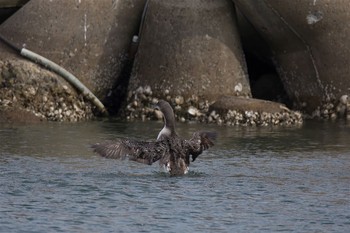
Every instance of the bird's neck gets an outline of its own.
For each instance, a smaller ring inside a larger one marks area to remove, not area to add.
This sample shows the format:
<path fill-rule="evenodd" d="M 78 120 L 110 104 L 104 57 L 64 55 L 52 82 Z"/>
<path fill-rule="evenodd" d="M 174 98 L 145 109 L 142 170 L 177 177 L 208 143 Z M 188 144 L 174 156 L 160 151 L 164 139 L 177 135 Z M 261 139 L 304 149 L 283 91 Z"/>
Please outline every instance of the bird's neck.
<path fill-rule="evenodd" d="M 171 135 L 171 130 L 165 126 L 163 128 L 159 133 L 157 139 L 158 141 L 164 139 L 166 137 L 172 136 Z"/>
<path fill-rule="evenodd" d="M 169 137 L 173 135 L 176 135 L 175 128 L 175 120 L 174 116 L 166 116 L 168 117 L 164 117 L 164 125 L 162 129 L 159 133 L 157 139 L 158 140 L 160 140 L 165 137 Z"/>

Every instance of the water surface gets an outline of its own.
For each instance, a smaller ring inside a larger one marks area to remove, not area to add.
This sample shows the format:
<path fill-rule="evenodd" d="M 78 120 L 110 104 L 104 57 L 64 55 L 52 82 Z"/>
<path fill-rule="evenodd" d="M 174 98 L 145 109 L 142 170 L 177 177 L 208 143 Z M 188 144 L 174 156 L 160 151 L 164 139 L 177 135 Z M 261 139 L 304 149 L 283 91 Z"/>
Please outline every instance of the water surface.
<path fill-rule="evenodd" d="M 316 122 L 308 122 L 302 127 L 296 128 L 274 127 L 224 127 L 195 124 L 178 124 L 178 133 L 185 137 L 190 137 L 195 130 L 206 128 L 217 131 L 220 135 L 216 146 L 200 156 L 191 166 L 189 175 L 179 177 L 169 177 L 156 164 L 149 166 L 128 161 L 110 160 L 98 157 L 91 152 L 89 144 L 118 137 L 129 137 L 148 140 L 156 137 L 162 125 L 160 122 L 136 122 L 130 123 L 110 120 L 74 124 L 54 123 L 31 125 L 0 125 L 0 232 L 218 232 L 350 232 L 350 124 L 345 122 L 332 123 Z"/>

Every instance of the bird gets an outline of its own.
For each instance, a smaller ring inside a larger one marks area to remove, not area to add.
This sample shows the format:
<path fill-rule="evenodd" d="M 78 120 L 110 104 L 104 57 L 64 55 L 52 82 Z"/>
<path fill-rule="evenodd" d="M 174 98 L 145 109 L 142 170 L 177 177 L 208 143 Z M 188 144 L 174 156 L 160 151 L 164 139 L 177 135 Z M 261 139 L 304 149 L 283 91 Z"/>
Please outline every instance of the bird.
<path fill-rule="evenodd" d="M 160 165 L 164 167 L 167 172 L 172 176 L 177 176 L 187 174 L 189 170 L 190 159 L 193 163 L 201 153 L 213 146 L 218 134 L 212 131 L 200 131 L 194 132 L 191 138 L 187 140 L 182 138 L 176 133 L 175 124 L 175 117 L 173 109 L 167 101 L 160 99 L 154 107 L 162 113 L 164 124 L 155 141 L 143 141 L 131 139 L 116 139 L 112 141 L 108 141 L 97 143 L 92 145 L 93 151 L 103 157 L 113 159 L 129 159 L 129 160 L 150 165 L 158 161 Z"/>

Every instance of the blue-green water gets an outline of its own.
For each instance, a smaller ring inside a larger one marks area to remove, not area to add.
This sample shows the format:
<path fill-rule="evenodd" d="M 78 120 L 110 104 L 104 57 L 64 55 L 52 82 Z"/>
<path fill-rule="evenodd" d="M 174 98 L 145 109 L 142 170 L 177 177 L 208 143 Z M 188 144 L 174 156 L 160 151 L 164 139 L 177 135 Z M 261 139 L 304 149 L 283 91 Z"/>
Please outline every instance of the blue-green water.
<path fill-rule="evenodd" d="M 262 128 L 221 127 L 196 124 L 178 124 L 178 133 L 185 137 L 190 137 L 193 131 L 207 127 L 218 132 L 219 136 L 216 146 L 200 156 L 191 166 L 189 174 L 181 177 L 168 177 L 156 164 L 149 166 L 128 161 L 109 160 L 93 155 L 88 144 L 118 137 L 130 137 L 142 139 L 154 139 L 162 125 L 158 122 L 142 122 L 126 123 L 115 121 L 96 121 L 76 124 L 53 123 L 34 125 L 0 125 L 0 232 L 345 232 L 350 232 L 350 124 L 345 122 L 334 123 L 310 122 L 299 128 L 268 127 Z"/>

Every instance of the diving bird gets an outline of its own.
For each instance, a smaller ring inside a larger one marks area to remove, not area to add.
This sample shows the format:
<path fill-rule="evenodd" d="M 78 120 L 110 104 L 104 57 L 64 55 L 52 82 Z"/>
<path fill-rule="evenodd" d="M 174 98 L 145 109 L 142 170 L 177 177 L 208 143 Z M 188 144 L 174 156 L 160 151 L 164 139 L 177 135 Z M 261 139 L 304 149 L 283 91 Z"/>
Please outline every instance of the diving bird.
<path fill-rule="evenodd" d="M 129 139 L 118 139 L 114 141 L 108 141 L 92 145 L 93 151 L 106 158 L 117 159 L 126 159 L 150 165 L 159 160 L 160 165 L 165 167 L 171 176 L 182 175 L 188 173 L 191 156 L 192 162 L 205 150 L 213 146 L 216 139 L 216 133 L 204 131 L 194 132 L 191 139 L 186 140 L 178 136 L 175 129 L 175 118 L 173 110 L 169 103 L 161 99 L 156 105 L 156 108 L 162 112 L 163 116 L 164 125 L 162 129 L 159 133 L 156 141 L 140 141 Z"/>

